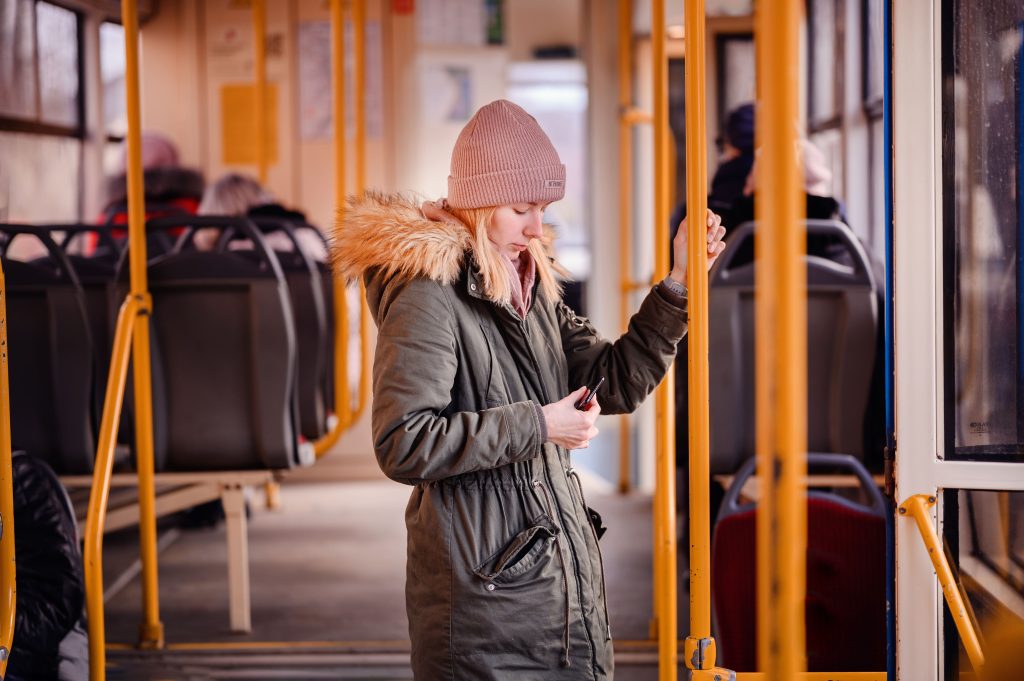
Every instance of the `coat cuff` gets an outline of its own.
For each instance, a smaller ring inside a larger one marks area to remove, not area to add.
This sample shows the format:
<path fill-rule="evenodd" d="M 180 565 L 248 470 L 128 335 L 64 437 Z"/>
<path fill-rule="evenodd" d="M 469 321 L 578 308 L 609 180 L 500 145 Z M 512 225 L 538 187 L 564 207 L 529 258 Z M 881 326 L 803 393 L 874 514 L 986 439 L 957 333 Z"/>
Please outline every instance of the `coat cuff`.
<path fill-rule="evenodd" d="M 534 405 L 539 425 L 541 440 L 542 444 L 548 442 L 548 431 L 545 417 L 541 406 L 534 402 Z"/>

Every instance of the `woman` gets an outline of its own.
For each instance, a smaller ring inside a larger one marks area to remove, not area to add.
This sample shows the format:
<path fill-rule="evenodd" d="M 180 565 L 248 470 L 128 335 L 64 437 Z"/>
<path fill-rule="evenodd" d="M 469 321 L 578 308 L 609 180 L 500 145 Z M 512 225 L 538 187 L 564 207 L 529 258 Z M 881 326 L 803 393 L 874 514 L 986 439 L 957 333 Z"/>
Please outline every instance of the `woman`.
<path fill-rule="evenodd" d="M 406 589 L 414 673 L 417 679 L 611 679 L 613 666 L 600 552 L 568 450 L 586 447 L 597 432 L 598 401 L 579 412 L 574 403 L 597 378 L 607 378 L 599 396 L 605 412 L 632 412 L 662 378 L 686 327 L 685 229 L 675 244 L 677 269 L 645 299 L 626 334 L 614 344 L 602 339 L 587 320 L 576 316 L 559 300 L 558 267 L 547 254 L 550 241 L 541 221 L 544 208 L 564 195 L 565 169 L 550 141 L 528 112 L 502 99 L 482 108 L 464 128 L 453 150 L 448 200 L 418 206 L 401 198 L 376 195 L 350 200 L 334 230 L 334 262 L 341 275 L 365 277 L 369 306 L 377 325 L 372 425 L 375 450 L 382 469 L 390 478 L 415 486 L 407 508 L 408 552 Z M 718 220 L 709 214 L 709 258 L 713 261 L 723 248 Z"/>

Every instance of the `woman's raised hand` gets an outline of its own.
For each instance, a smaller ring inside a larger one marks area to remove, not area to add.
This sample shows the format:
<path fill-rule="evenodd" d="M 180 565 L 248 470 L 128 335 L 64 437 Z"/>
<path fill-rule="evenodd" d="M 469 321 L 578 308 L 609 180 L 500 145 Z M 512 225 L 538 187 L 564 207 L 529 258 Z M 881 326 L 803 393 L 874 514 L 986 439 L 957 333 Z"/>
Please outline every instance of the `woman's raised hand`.
<path fill-rule="evenodd" d="M 687 218 L 683 218 L 673 242 L 674 266 L 670 276 L 681 284 L 686 285 L 688 250 Z M 707 265 L 709 270 L 725 248 L 725 244 L 722 240 L 726 232 L 725 228 L 721 224 L 721 217 L 708 208 L 707 213 Z"/>
<path fill-rule="evenodd" d="M 596 398 L 590 402 L 586 410 L 575 409 L 575 403 L 587 393 L 587 387 L 581 387 L 558 402 L 545 405 L 542 409 L 547 427 L 548 441 L 568 449 L 586 448 L 590 440 L 599 433 L 594 424 L 601 410 Z"/>

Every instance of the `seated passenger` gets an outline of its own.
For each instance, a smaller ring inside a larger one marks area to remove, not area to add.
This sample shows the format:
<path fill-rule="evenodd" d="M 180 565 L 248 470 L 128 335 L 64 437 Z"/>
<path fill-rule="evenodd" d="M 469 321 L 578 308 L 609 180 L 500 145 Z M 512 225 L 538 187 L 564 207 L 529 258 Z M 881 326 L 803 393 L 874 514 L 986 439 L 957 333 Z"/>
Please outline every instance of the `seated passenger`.
<path fill-rule="evenodd" d="M 147 218 L 176 213 L 196 214 L 204 187 L 204 179 L 199 171 L 181 166 L 177 148 L 173 141 L 159 133 L 148 131 L 141 134 L 141 149 Z M 127 225 L 127 141 L 121 147 L 118 162 L 118 172 L 107 179 L 105 207 L 102 221 L 108 224 Z"/>
<path fill-rule="evenodd" d="M 199 215 L 247 216 L 255 218 L 272 218 L 300 224 L 307 224 L 305 213 L 287 208 L 277 201 L 274 196 L 255 179 L 243 174 L 229 173 L 210 185 L 204 194 L 198 209 Z M 303 250 L 316 261 L 325 263 L 327 254 L 322 240 L 305 230 L 301 230 L 295 234 Z M 219 230 L 213 229 L 203 229 L 196 232 L 195 243 L 199 250 L 213 249 Z M 272 250 L 289 251 L 294 247 L 291 240 L 280 231 L 266 235 L 267 244 Z M 243 242 L 236 242 L 240 248 Z"/>
<path fill-rule="evenodd" d="M 12 459 L 13 477 L 17 596 L 14 639 L 6 677 L 9 681 L 85 681 L 88 676 L 88 654 L 82 627 L 84 600 L 83 566 L 74 516 L 65 492 L 53 470 L 40 458 L 17 451 Z"/>

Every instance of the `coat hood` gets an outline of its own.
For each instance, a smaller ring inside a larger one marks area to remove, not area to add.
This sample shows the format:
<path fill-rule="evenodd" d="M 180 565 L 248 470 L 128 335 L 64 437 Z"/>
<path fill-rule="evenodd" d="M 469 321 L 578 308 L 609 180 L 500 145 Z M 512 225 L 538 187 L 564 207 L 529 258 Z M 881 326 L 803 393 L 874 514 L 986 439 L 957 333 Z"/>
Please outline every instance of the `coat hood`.
<path fill-rule="evenodd" d="M 459 277 L 467 251 L 472 250 L 472 236 L 463 225 L 445 221 L 431 220 L 424 216 L 414 199 L 403 195 L 368 192 L 363 198 L 352 196 L 346 198 L 344 207 L 340 210 L 333 230 L 331 254 L 335 272 L 348 280 L 361 278 L 371 270 L 377 270 L 382 278 L 405 281 L 421 277 L 449 285 Z"/>
<path fill-rule="evenodd" d="M 198 200 L 202 198 L 204 190 L 204 178 L 200 172 L 185 167 L 159 167 L 145 170 L 143 182 L 146 200 L 160 201 L 186 197 Z M 104 192 L 107 205 L 127 201 L 127 184 L 126 175 L 122 173 L 107 178 Z"/>

